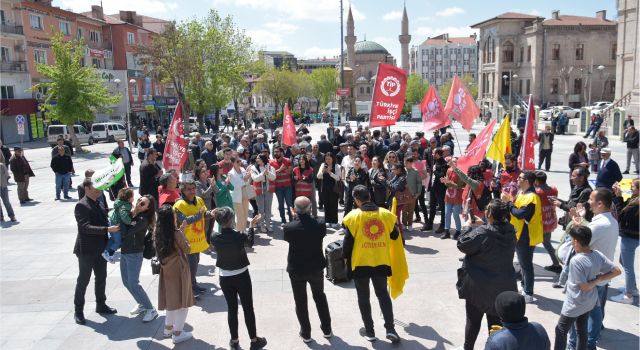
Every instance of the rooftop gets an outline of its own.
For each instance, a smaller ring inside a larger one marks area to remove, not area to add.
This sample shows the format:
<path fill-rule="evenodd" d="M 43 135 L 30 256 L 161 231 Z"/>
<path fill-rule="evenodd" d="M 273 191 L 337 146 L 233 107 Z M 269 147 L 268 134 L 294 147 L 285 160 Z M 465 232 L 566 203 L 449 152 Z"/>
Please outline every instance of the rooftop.
<path fill-rule="evenodd" d="M 543 24 L 545 26 L 615 26 L 618 24 L 616 22 L 611 20 L 595 17 L 580 16 L 566 15 L 560 15 L 556 18 L 551 18 L 544 21 Z"/>
<path fill-rule="evenodd" d="M 475 28 L 485 24 L 488 22 L 496 20 L 534 20 L 539 19 L 541 20 L 545 18 L 543 17 L 514 12 L 506 12 L 499 15 L 481 22 L 472 25 L 469 27 Z"/>
<path fill-rule="evenodd" d="M 442 45 L 454 44 L 465 45 L 476 45 L 476 38 L 475 34 L 470 36 L 464 37 L 449 37 L 448 34 L 443 34 L 438 36 L 430 38 L 424 41 L 421 45 L 427 46 Z"/>

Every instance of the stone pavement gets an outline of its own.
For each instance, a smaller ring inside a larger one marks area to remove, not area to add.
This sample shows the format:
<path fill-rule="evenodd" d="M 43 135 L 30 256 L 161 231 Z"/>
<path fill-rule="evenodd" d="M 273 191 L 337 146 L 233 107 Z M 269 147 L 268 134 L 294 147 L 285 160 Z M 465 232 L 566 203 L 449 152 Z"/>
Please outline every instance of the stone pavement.
<path fill-rule="evenodd" d="M 15 183 L 10 185 L 10 197 L 20 223 L 14 225 L 4 224 L 0 230 L 0 349 L 163 349 L 174 348 L 170 340 L 162 339 L 163 315 L 144 325 L 139 317 L 128 316 L 128 312 L 134 305 L 133 299 L 122 285 L 118 263 L 108 266 L 107 296 L 109 305 L 118 309 L 118 314 L 104 317 L 92 312 L 95 306 L 91 283 L 88 289 L 85 313 L 88 321 L 86 326 L 77 326 L 73 320 L 73 294 L 77 272 L 77 261 L 72 251 L 76 233 L 76 225 L 73 215 L 75 200 L 54 202 L 54 177 L 49 168 L 50 150 L 42 145 L 26 143 L 25 152 L 36 174 L 30 186 L 30 195 L 36 202 L 23 206 L 18 205 Z M 353 282 L 337 285 L 325 283 L 335 336 L 329 340 L 322 338 L 315 308 L 309 295 L 313 343 L 304 344 L 297 335 L 298 327 L 290 284 L 285 270 L 287 247 L 280 230 L 271 235 L 260 234 L 249 254 L 258 334 L 269 339 L 267 349 L 449 349 L 463 344 L 465 318 L 463 301 L 458 299 L 455 286 L 459 254 L 453 240 L 442 240 L 431 234 L 415 231 L 408 235 L 406 248 L 410 274 L 403 293 L 394 303 L 394 313 L 398 331 L 403 340 L 399 346 L 393 346 L 384 339 L 371 344 L 357 334 L 361 324 Z M 229 337 L 226 319 L 226 305 L 218 284 L 213 257 L 203 254 L 198 273 L 200 282 L 211 290 L 190 309 L 186 329 L 193 330 L 194 339 L 175 347 L 179 349 L 210 349 L 227 348 Z M 539 246 L 533 259 L 536 266 L 535 304 L 527 305 L 528 319 L 543 324 L 553 343 L 554 329 L 564 297 L 560 290 L 550 287 L 556 277 L 540 268 L 550 263 L 547 253 Z M 600 348 L 613 350 L 638 349 L 639 315 L 637 299 L 635 305 L 625 305 L 608 302 Z M 583 138 L 577 136 L 556 136 L 549 182 L 559 188 L 561 198 L 567 198 L 569 193 L 567 161 L 575 143 Z M 106 158 L 115 145 L 102 143 L 87 147 L 91 152 L 74 157 L 75 170 L 81 175 L 86 168 L 100 168 L 106 164 Z M 141 274 L 141 283 L 154 303 L 157 299 L 158 280 L 151 272 L 149 263 L 145 260 Z M 614 158 L 624 167 L 625 144 L 611 139 Z M 376 299 L 371 297 L 377 335 L 384 337 L 381 315 Z M 400 123 L 392 128 L 413 132 L 421 128 L 421 123 Z M 240 314 L 240 335 L 242 348 L 248 348 L 249 340 Z M 463 150 L 467 143 L 467 132 L 456 125 L 457 137 Z M 325 130 L 325 124 L 310 127 L 315 140 Z M 477 349 L 483 348 L 487 336 L 483 329 L 476 344 Z M 343 237 L 331 231 L 325 240 L 326 244 Z M 623 278 L 619 277 L 612 282 L 613 289 L 623 285 Z M 133 172 L 133 184 L 138 184 L 137 163 Z M 553 235 L 555 243 L 560 238 L 561 232 L 556 230 Z M 74 186 L 81 182 L 82 176 L 74 176 Z M 482 125 L 475 125 L 473 132 L 479 132 Z M 610 296 L 618 292 L 610 289 Z"/>

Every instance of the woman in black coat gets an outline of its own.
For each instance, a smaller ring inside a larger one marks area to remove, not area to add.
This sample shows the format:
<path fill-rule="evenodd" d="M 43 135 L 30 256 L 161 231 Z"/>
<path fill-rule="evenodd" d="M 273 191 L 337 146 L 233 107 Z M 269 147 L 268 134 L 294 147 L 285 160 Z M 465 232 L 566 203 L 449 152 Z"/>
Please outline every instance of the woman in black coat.
<path fill-rule="evenodd" d="M 589 161 L 587 151 L 587 145 L 583 142 L 579 140 L 574 147 L 574 152 L 570 155 L 568 163 L 570 169 L 570 173 L 574 171 L 575 169 L 580 167 L 588 169 L 589 165 Z M 574 184 L 570 180 L 570 186 L 573 190 Z"/>
<path fill-rule="evenodd" d="M 476 227 L 460 236 L 457 244 L 458 248 L 465 256 L 462 267 L 458 271 L 458 280 L 456 286 L 458 290 L 459 298 L 466 300 L 466 320 L 464 350 L 472 350 L 479 333 L 483 314 L 486 314 L 488 329 L 493 325 L 502 325 L 494 306 L 497 295 L 505 291 L 517 291 L 516 276 L 512 263 L 514 256 L 516 242 L 515 229 L 509 222 L 510 214 L 507 204 L 499 199 L 493 199 L 486 208 L 486 216 L 489 224 L 483 225 L 481 220 L 473 223 Z"/>
<path fill-rule="evenodd" d="M 373 202 L 379 207 L 386 208 L 386 203 L 387 189 L 386 185 L 387 177 L 387 173 L 383 166 L 382 162 L 378 156 L 374 156 L 372 160 L 372 166 L 369 172 L 369 188 L 372 195 Z"/>

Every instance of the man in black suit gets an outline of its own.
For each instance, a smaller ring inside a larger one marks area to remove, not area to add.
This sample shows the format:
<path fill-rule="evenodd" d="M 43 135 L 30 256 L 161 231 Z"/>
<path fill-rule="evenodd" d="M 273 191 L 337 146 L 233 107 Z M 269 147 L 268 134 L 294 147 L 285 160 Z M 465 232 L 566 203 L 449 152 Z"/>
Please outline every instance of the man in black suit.
<path fill-rule="evenodd" d="M 319 147 L 319 151 L 324 154 L 328 152 L 332 152 L 333 154 L 333 145 L 327 139 L 326 135 L 322 134 L 321 136 L 320 134 L 320 140 L 316 143 Z"/>
<path fill-rule="evenodd" d="M 326 263 L 323 253 L 323 239 L 326 234 L 326 226 L 323 220 L 317 220 L 310 215 L 311 209 L 311 201 L 305 197 L 297 197 L 294 203 L 294 212 L 297 218 L 283 226 L 284 240 L 289 243 L 287 270 L 290 278 L 294 297 L 296 314 L 301 328 L 299 334 L 305 343 L 311 342 L 311 329 L 307 305 L 307 292 L 306 285 L 309 283 L 321 323 L 321 329 L 325 338 L 330 338 L 332 334 L 331 321 L 327 299 L 324 290 L 324 278 L 323 273 Z"/>
<path fill-rule="evenodd" d="M 538 139 L 539 141 L 539 156 L 538 169 L 541 169 L 544 160 L 545 163 L 545 170 L 548 171 L 550 170 L 551 159 L 551 155 L 553 148 L 554 135 L 551 131 L 551 126 L 547 125 L 544 132 L 539 133 Z"/>
<path fill-rule="evenodd" d="M 85 325 L 86 321 L 83 313 L 86 289 L 89 283 L 93 270 L 95 281 L 96 312 L 103 314 L 116 314 L 116 310 L 106 305 L 106 296 L 105 291 L 106 285 L 107 267 L 106 262 L 101 255 L 105 248 L 108 239 L 107 232 L 119 232 L 119 225 L 109 226 L 107 213 L 97 201 L 104 192 L 94 188 L 90 178 L 86 178 L 83 183 L 86 195 L 76 204 L 74 213 L 78 228 L 78 232 L 75 244 L 74 251 L 79 263 L 79 271 L 74 298 L 75 312 L 74 317 L 77 324 Z"/>
<path fill-rule="evenodd" d="M 140 166 L 140 183 L 139 192 L 141 196 L 148 195 L 146 194 L 153 196 L 158 202 L 158 187 L 159 183 L 158 180 L 161 174 L 162 176 L 162 171 L 156 163 L 158 152 L 153 148 L 149 148 L 146 154 L 146 158 Z"/>
<path fill-rule="evenodd" d="M 607 148 L 602 148 L 600 153 L 602 160 L 599 167 L 596 180 L 596 188 L 602 187 L 611 189 L 614 183 L 618 182 L 622 180 L 622 174 L 618 165 L 611 157 L 611 149 Z"/>
<path fill-rule="evenodd" d="M 131 180 L 131 168 L 134 163 L 134 159 L 129 149 L 124 146 L 124 140 L 117 140 L 117 147 L 113 151 L 113 153 L 117 153 L 121 155 L 125 171 L 125 176 L 128 187 L 134 187 Z"/>
<path fill-rule="evenodd" d="M 265 141 L 264 134 L 258 134 L 256 143 L 252 145 L 252 154 L 260 154 L 264 149 L 269 150 L 269 145 Z"/>

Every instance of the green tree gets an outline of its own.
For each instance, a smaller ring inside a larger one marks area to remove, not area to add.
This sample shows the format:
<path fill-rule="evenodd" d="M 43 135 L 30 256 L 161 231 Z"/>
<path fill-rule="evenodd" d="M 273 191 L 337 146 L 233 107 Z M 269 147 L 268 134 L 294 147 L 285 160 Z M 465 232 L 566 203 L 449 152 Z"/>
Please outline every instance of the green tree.
<path fill-rule="evenodd" d="M 478 86 L 476 81 L 470 74 L 466 74 L 459 78 L 462 85 L 463 84 L 467 90 L 472 96 L 475 101 L 478 95 Z M 437 89 L 443 104 L 446 104 L 453 81 L 453 79 L 449 79 Z"/>
<path fill-rule="evenodd" d="M 337 78 L 336 68 L 326 67 L 313 70 L 309 76 L 312 90 L 311 92 L 313 97 L 317 99 L 318 106 L 317 111 L 321 110 L 320 106 L 324 107 L 333 99 L 336 93 L 336 90 L 339 86 L 339 82 Z"/>
<path fill-rule="evenodd" d="M 420 102 L 428 90 L 429 88 L 429 83 L 421 78 L 419 75 L 414 73 L 409 76 L 407 82 L 406 95 L 405 99 L 406 101 L 405 105 L 409 105 L 409 107 L 416 104 Z"/>
<path fill-rule="evenodd" d="M 109 110 L 108 106 L 116 104 L 120 101 L 121 96 L 110 94 L 103 81 L 93 67 L 83 67 L 81 61 L 85 54 L 85 46 L 83 42 L 75 40 L 65 42 L 62 34 L 58 32 L 51 36 L 51 45 L 54 57 L 54 64 L 50 65 L 42 64 L 36 64 L 37 71 L 48 81 L 34 85 L 33 90 L 40 89 L 47 91 L 44 106 L 49 120 L 57 120 L 66 125 L 71 135 L 74 147 L 80 150 L 80 144 L 74 132 L 73 125 L 78 121 L 85 121 L 92 122 L 95 118 L 95 113 Z"/>
<path fill-rule="evenodd" d="M 295 83 L 294 73 L 285 69 L 281 69 L 271 68 L 264 73 L 260 78 L 260 80 L 256 86 L 256 91 L 273 100 L 275 105 L 274 113 L 277 113 L 278 107 L 282 107 L 284 103 L 291 99 L 294 95 Z"/>
<path fill-rule="evenodd" d="M 452 84 L 452 79 L 449 79 L 438 88 L 438 93 L 440 97 L 443 104 L 443 105 L 446 104 L 451 88 Z"/>

